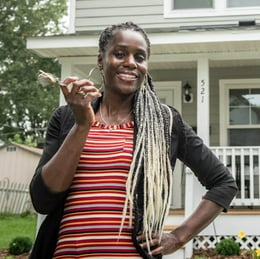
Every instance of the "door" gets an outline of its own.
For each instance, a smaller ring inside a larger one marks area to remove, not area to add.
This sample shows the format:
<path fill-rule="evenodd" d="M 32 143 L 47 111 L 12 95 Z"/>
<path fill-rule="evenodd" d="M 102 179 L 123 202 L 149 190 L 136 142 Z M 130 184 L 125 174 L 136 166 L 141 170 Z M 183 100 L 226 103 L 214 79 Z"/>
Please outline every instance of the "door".
<path fill-rule="evenodd" d="M 181 113 L 182 98 L 181 93 L 182 95 L 182 85 L 181 81 L 165 81 L 163 82 L 155 82 L 155 87 L 157 94 L 162 102 L 166 104 L 174 107 Z M 183 167 L 181 161 L 177 160 L 173 175 L 173 195 L 171 204 L 171 208 L 184 208 L 184 203 L 185 183 L 185 175 L 183 171 Z"/>

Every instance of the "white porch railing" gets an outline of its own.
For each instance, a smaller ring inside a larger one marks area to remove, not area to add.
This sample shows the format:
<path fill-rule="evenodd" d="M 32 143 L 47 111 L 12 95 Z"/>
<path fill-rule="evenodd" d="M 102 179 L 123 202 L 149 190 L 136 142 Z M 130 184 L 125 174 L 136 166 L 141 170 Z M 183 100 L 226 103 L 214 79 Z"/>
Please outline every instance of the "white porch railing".
<path fill-rule="evenodd" d="M 260 206 L 260 147 L 258 146 L 248 147 L 244 146 L 240 147 L 233 147 L 230 146 L 226 147 L 210 147 L 211 149 L 216 155 L 229 169 L 232 174 L 236 180 L 239 190 L 236 196 L 231 205 L 234 206 Z"/>

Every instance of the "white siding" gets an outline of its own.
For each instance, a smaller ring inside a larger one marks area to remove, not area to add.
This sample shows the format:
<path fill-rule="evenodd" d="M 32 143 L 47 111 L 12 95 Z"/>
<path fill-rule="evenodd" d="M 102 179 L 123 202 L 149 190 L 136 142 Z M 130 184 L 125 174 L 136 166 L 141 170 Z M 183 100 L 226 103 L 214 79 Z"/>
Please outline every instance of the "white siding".
<path fill-rule="evenodd" d="M 130 1 L 126 0 L 116 0 L 112 1 L 102 0 L 77 0 L 76 3 L 75 27 L 77 32 L 82 31 L 102 30 L 107 26 L 125 21 L 132 21 L 140 25 L 145 28 L 154 27 L 158 27 L 160 23 L 165 23 L 165 20 L 163 18 L 163 0 L 145 0 L 141 1 L 135 0 Z"/>
<path fill-rule="evenodd" d="M 38 154 L 24 150 L 17 146 L 10 146 L 14 149 L 12 151 L 8 151 L 8 147 L 4 147 L 0 149 L 0 163 L 1 167 L 0 172 L 0 181 L 5 180 L 3 179 L 8 178 L 10 182 L 15 183 L 19 183 L 28 184 L 30 181 L 34 173 L 36 167 L 40 158 L 40 154 Z"/>
<path fill-rule="evenodd" d="M 230 15 L 230 10 L 227 10 L 223 13 L 215 13 L 213 9 L 213 15 L 209 15 L 208 12 L 200 13 L 197 11 L 189 10 L 189 14 L 185 11 L 177 12 L 170 16 L 166 17 L 164 13 L 164 9 L 169 7 L 164 7 L 164 0 L 115 0 L 111 1 L 105 0 L 70 0 L 75 2 L 75 8 L 71 13 L 75 14 L 75 24 L 73 20 L 75 27 L 75 32 L 103 30 L 107 26 L 127 21 L 132 21 L 138 24 L 145 29 L 161 29 L 178 27 L 182 26 L 207 25 L 205 26 L 216 25 L 238 24 L 238 20 L 252 19 L 253 16 L 257 23 L 260 18 L 258 9 L 249 14 L 250 13 L 245 13 L 245 9 L 241 9 L 241 15 L 239 12 L 235 15 Z M 198 15 L 193 16 L 194 13 Z"/>

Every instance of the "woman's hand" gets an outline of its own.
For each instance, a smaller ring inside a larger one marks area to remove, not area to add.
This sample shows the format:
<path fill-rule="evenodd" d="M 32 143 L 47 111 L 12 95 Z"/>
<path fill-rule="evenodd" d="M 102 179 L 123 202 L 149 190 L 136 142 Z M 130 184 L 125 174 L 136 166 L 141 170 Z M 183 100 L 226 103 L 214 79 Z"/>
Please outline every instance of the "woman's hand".
<path fill-rule="evenodd" d="M 91 101 L 96 98 L 100 97 L 101 95 L 98 89 L 94 85 L 92 81 L 84 79 L 79 81 L 77 77 L 68 77 L 62 82 L 64 83 L 60 86 L 66 101 L 71 108 L 74 114 L 75 118 L 76 124 L 80 126 L 89 126 L 93 123 L 95 119 L 95 115 L 91 105 Z M 68 86 L 71 85 L 71 87 Z"/>
<path fill-rule="evenodd" d="M 183 246 L 213 221 L 220 213 L 223 209 L 221 206 L 214 202 L 206 199 L 202 199 L 202 200 L 194 212 L 179 226 L 169 233 L 163 233 L 163 234 L 160 242 L 158 236 L 154 235 L 149 243 L 151 249 L 150 254 L 155 255 L 160 254 L 165 255 L 170 254 L 174 252 Z M 145 240 L 145 235 L 141 234 L 136 237 L 139 242 L 141 247 L 146 248 L 147 250 L 148 246 Z"/>
<path fill-rule="evenodd" d="M 150 249 L 151 249 L 150 254 L 153 255 L 159 255 L 157 254 L 167 255 L 172 253 L 179 249 L 182 245 L 174 234 L 174 232 L 169 232 L 171 233 L 163 233 L 160 241 L 159 238 L 159 237 L 155 235 L 149 243 Z M 139 242 L 141 247 L 145 249 L 148 249 L 148 244 L 146 243 L 144 235 L 138 235 L 137 239 Z"/>

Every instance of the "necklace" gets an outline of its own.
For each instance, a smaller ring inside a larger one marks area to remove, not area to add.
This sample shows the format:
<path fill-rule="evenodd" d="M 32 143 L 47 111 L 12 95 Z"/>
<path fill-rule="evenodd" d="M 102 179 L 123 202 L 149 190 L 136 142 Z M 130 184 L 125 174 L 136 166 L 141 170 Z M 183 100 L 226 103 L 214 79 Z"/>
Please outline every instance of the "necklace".
<path fill-rule="evenodd" d="M 109 124 L 104 118 L 102 114 L 102 103 L 100 103 L 100 109 L 99 109 L 101 120 L 106 124 L 104 125 L 110 126 L 110 122 Z M 130 112 L 124 117 L 126 118 L 124 118 L 117 123 L 119 125 L 126 121 L 129 116 L 132 112 L 132 110 L 130 110 Z"/>

